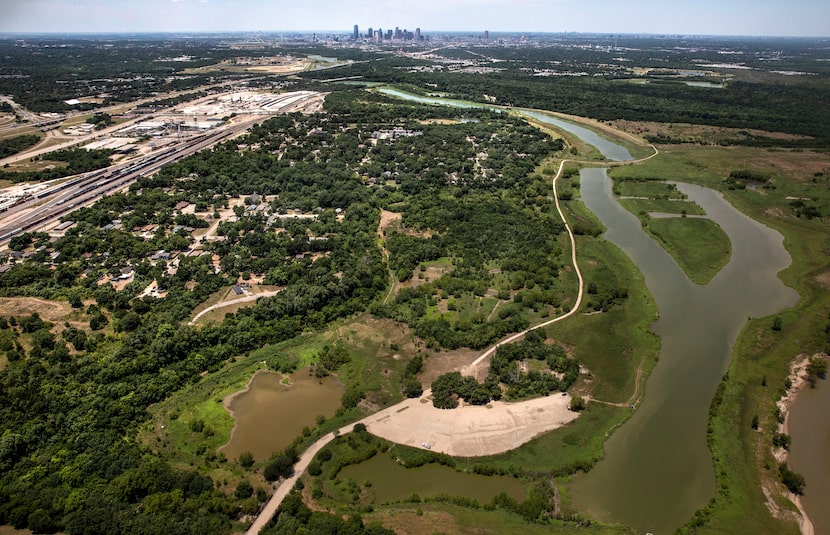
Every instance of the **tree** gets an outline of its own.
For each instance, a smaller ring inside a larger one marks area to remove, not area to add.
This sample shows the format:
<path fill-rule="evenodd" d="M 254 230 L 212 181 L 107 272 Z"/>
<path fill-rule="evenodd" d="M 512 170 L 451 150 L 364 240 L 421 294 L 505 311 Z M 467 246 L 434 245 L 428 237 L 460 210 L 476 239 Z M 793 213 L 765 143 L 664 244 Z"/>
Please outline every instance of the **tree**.
<path fill-rule="evenodd" d="M 826 360 L 818 356 L 814 356 L 809 359 L 807 370 L 808 374 L 807 379 L 812 387 L 816 386 L 817 378 L 825 379 L 826 377 L 828 365 Z"/>
<path fill-rule="evenodd" d="M 310 463 L 308 467 L 308 471 L 311 476 L 319 476 L 322 472 L 322 468 L 319 462 L 315 460 Z"/>
<path fill-rule="evenodd" d="M 779 466 L 779 475 L 783 484 L 787 487 L 789 491 L 800 496 L 804 493 L 805 481 L 803 476 L 790 470 L 786 463 L 781 463 Z"/>
<path fill-rule="evenodd" d="M 404 395 L 408 398 L 415 398 L 420 397 L 423 393 L 423 387 L 421 383 L 417 378 L 409 376 L 404 379 L 403 384 L 403 389 Z"/>
<path fill-rule="evenodd" d="M 204 420 L 200 419 L 196 419 L 191 421 L 189 426 L 191 430 L 196 433 L 200 433 L 204 431 L 205 425 Z"/>
<path fill-rule="evenodd" d="M 775 331 L 781 331 L 782 327 L 782 319 L 778 316 L 774 318 L 772 326 L 772 330 Z"/>
<path fill-rule="evenodd" d="M 28 525 L 34 534 L 42 534 L 55 533 L 57 530 L 53 520 L 53 515 L 41 508 L 33 511 L 28 518 Z"/>
<path fill-rule="evenodd" d="M 249 451 L 244 451 L 239 456 L 239 464 L 244 468 L 250 468 L 254 463 L 254 459 L 252 453 Z"/>
<path fill-rule="evenodd" d="M 234 495 L 239 499 L 244 499 L 252 496 L 254 491 L 252 485 L 246 480 L 244 480 L 239 483 L 234 492 Z"/>
<path fill-rule="evenodd" d="M 778 447 L 788 450 L 791 444 L 791 436 L 785 433 L 780 433 L 777 431 L 773 433 L 773 446 Z"/>
<path fill-rule="evenodd" d="M 294 473 L 293 461 L 289 456 L 284 453 L 282 453 L 273 458 L 266 466 L 263 472 L 263 476 L 267 481 L 272 482 L 282 477 L 284 478 L 289 477 Z"/>
<path fill-rule="evenodd" d="M 360 401 L 365 397 L 365 391 L 360 386 L 354 385 L 349 385 L 344 391 L 341 398 L 341 403 L 344 409 L 348 409 L 356 407 Z"/>
<path fill-rule="evenodd" d="M 580 396 L 574 396 L 571 400 L 569 405 L 569 409 L 575 412 L 580 412 L 586 408 L 586 404 L 584 399 Z"/>
<path fill-rule="evenodd" d="M 414 376 L 418 374 L 422 371 L 423 367 L 423 359 L 420 354 L 416 354 L 407 364 L 405 371 L 405 375 L 410 375 Z"/>
<path fill-rule="evenodd" d="M 102 329 L 109 323 L 106 317 L 101 313 L 97 313 L 90 318 L 90 330 L 98 330 Z"/>

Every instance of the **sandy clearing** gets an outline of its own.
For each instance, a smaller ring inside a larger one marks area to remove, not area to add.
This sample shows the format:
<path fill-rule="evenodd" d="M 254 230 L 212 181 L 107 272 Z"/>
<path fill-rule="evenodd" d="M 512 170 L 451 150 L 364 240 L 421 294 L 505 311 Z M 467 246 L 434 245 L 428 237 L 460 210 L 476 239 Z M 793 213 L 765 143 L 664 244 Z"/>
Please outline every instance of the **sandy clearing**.
<path fill-rule="evenodd" d="M 398 212 L 393 212 L 382 209 L 380 222 L 378 228 L 378 234 L 382 239 L 384 236 L 384 231 L 389 228 L 396 223 L 397 223 L 399 227 L 402 220 L 402 213 Z"/>
<path fill-rule="evenodd" d="M 487 406 L 466 405 L 450 410 L 437 409 L 426 398 L 410 399 L 363 420 L 372 434 L 399 444 L 422 448 L 424 443 L 429 444 L 431 450 L 454 456 L 471 457 L 497 454 L 515 449 L 537 436 L 562 426 L 578 417 L 578 413 L 567 410 L 571 397 L 567 395 L 553 395 L 518 403 L 492 402 Z"/>
<path fill-rule="evenodd" d="M 50 301 L 37 298 L 27 297 L 15 297 L 13 298 L 0 298 L 0 315 L 7 316 L 19 316 L 28 315 L 37 312 L 42 319 L 51 322 L 63 321 L 63 319 L 73 311 L 67 302 Z"/>

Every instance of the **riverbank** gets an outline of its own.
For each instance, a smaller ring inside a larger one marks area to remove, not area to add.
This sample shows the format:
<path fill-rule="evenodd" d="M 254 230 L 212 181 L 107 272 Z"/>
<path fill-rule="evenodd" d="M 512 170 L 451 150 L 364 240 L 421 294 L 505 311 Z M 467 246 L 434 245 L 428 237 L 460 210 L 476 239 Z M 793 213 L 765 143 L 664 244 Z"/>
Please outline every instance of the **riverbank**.
<path fill-rule="evenodd" d="M 807 368 L 812 357 L 827 358 L 827 355 L 815 355 L 801 354 L 791 363 L 788 381 L 792 385 L 776 404 L 783 420 L 778 427 L 778 432 L 790 436 L 790 417 L 792 408 L 799 396 L 810 383 Z M 798 519 L 799 527 L 802 535 L 814 535 L 815 527 L 807 511 L 801 498 L 798 494 L 791 493 L 787 496 L 797 508 L 799 512 Z M 773 448 L 772 452 L 779 463 L 787 463 L 790 456 L 790 449 L 778 448 Z M 767 505 L 770 509 L 771 513 L 777 516 L 782 513 L 775 503 L 768 500 Z M 784 518 L 788 515 L 784 513 Z"/>
<path fill-rule="evenodd" d="M 734 346 L 732 362 L 719 390 L 720 398 L 711 406 L 708 430 L 710 447 L 715 464 L 718 494 L 710 504 L 700 510 L 684 528 L 690 533 L 798 533 L 798 524 L 773 517 L 766 505 L 767 497 L 761 489 L 776 488 L 771 499 L 781 507 L 792 509 L 791 502 L 782 496 L 777 465 L 770 451 L 773 430 L 777 428 L 775 405 L 788 375 L 793 354 L 821 352 L 826 346 L 824 329 L 827 323 L 827 308 L 830 304 L 830 263 L 825 252 L 828 235 L 824 220 L 799 217 L 790 205 L 789 197 L 826 198 L 828 193 L 813 183 L 814 167 L 830 165 L 830 156 L 819 152 L 740 147 L 722 147 L 687 145 L 658 145 L 661 156 L 639 166 L 617 168 L 613 173 L 616 178 L 644 179 L 670 174 L 677 180 L 704 185 L 721 190 L 728 201 L 742 212 L 781 233 L 793 263 L 778 274 L 779 278 L 802 297 L 796 306 L 778 314 L 782 321 L 781 331 L 771 330 L 774 318 L 752 315 Z M 735 168 L 775 176 L 773 187 L 758 191 L 740 188 L 729 189 L 723 181 Z M 761 434 L 750 427 L 756 414 L 760 420 Z"/>
<path fill-rule="evenodd" d="M 639 220 L 617 203 L 604 170 L 584 169 L 580 179 L 583 200 L 591 211 L 598 214 L 608 231 L 603 236 L 621 247 L 640 268 L 661 315 L 651 329 L 661 336 L 660 360 L 647 384 L 647 395 L 631 419 L 618 429 L 606 444 L 606 456 L 588 474 L 575 477 L 570 492 L 578 508 L 599 520 L 624 522 L 638 530 L 667 533 L 677 530 L 716 493 L 715 472 L 706 442 L 708 406 L 728 365 L 733 344 L 748 316 L 762 317 L 793 305 L 797 296 L 777 279 L 777 272 L 790 264 L 781 235 L 738 212 L 714 190 L 680 184 L 684 194 L 701 206 L 725 231 L 736 247 L 730 263 L 705 287 L 692 283 L 667 251 L 645 233 Z M 666 488 L 677 490 L 666 494 Z"/>

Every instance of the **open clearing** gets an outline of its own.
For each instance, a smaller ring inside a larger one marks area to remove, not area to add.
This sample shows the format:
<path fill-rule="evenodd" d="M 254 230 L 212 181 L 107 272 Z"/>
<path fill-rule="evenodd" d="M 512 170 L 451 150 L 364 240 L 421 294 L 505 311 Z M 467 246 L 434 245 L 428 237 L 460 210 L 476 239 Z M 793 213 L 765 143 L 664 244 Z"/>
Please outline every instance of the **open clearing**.
<path fill-rule="evenodd" d="M 72 313 L 72 309 L 67 302 L 58 302 L 29 297 L 22 297 L 18 298 L 0 298 L 0 309 L 2 315 L 6 317 L 15 316 L 19 317 L 37 313 L 42 319 L 53 323 L 62 321 Z"/>
<path fill-rule="evenodd" d="M 461 405 L 458 409 L 446 410 L 438 409 L 425 399 L 410 399 L 380 412 L 364 420 L 371 433 L 393 442 L 414 447 L 422 447 L 427 443 L 431 450 L 455 456 L 468 457 L 490 455 L 509 451 L 518 447 L 539 435 L 562 426 L 578 417 L 579 413 L 570 411 L 567 406 L 572 398 L 568 395 L 553 395 L 517 403 L 493 402 L 486 406 Z"/>

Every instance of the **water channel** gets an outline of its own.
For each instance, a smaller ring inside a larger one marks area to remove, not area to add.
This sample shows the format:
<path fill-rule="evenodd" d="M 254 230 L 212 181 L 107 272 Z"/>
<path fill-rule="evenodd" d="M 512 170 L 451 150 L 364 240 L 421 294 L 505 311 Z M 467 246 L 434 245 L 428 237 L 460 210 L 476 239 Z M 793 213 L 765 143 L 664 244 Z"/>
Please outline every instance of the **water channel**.
<path fill-rule="evenodd" d="M 748 317 L 764 317 L 796 304 L 798 293 L 784 286 L 776 274 L 791 263 L 780 234 L 742 214 L 714 190 L 682 183 L 677 188 L 703 207 L 708 217 L 719 223 L 732 242 L 731 260 L 706 287 L 692 283 L 671 256 L 643 231 L 639 220 L 615 201 L 606 169 L 593 168 L 581 170 L 581 195 L 586 205 L 609 228 L 604 237 L 619 246 L 639 267 L 661 315 L 652 328 L 661 338 L 660 361 L 649 379 L 645 398 L 631 419 L 614 433 L 606 445 L 606 456 L 591 472 L 575 479 L 570 492 L 577 506 L 600 520 L 626 523 L 637 529 L 658 534 L 674 532 L 715 494 L 715 480 L 711 456 L 705 441 L 708 410 L 713 395 L 729 363 L 734 342 Z M 570 132 L 595 147 L 609 160 L 622 161 L 634 159 L 626 149 L 583 127 L 534 110 L 518 110 L 532 118 Z M 421 102 L 462 107 L 487 107 L 479 104 L 441 98 L 421 97 L 397 90 L 382 88 L 384 94 Z M 825 451 L 830 440 L 829 432 L 822 443 Z"/>
<path fill-rule="evenodd" d="M 286 384 L 280 374 L 260 371 L 254 375 L 247 389 L 235 395 L 229 404 L 229 409 L 235 420 L 235 424 L 230 441 L 220 449 L 229 459 L 236 459 L 242 452 L 249 451 L 257 461 L 267 460 L 272 453 L 283 450 L 301 433 L 304 427 L 314 428 L 318 414 L 330 418 L 341 404 L 342 386 L 331 376 L 321 380 L 309 375 L 307 368 L 295 372 L 290 378 L 290 383 Z"/>
<path fill-rule="evenodd" d="M 645 234 L 638 219 L 614 199 L 606 169 L 590 168 L 581 171 L 581 192 L 584 203 L 609 228 L 604 237 L 619 246 L 637 264 L 658 307 L 660 318 L 651 328 L 662 338 L 660 360 L 647 383 L 646 396 L 630 420 L 618 429 L 606 443 L 606 457 L 588 474 L 575 478 L 570 491 L 576 506 L 599 520 L 624 523 L 658 535 L 675 531 L 714 495 L 715 483 L 711 455 L 705 443 L 708 408 L 713 395 L 728 366 L 732 347 L 747 317 L 767 316 L 796 303 L 798 295 L 780 282 L 776 274 L 791 263 L 780 234 L 740 213 L 713 190 L 682 183 L 677 188 L 703 207 L 707 215 L 721 226 L 732 242 L 731 260 L 706 287 L 693 284 L 673 259 L 659 244 Z M 322 404 L 309 411 L 307 402 L 300 400 L 291 408 L 276 399 L 284 387 L 272 374 L 261 374 L 269 384 L 260 387 L 257 375 L 251 386 L 252 395 L 242 395 L 230 405 L 237 415 L 257 412 L 258 418 L 245 425 L 241 418 L 225 451 L 229 458 L 248 448 L 260 460 L 281 446 L 271 441 L 259 448 L 261 429 L 271 429 L 286 444 L 306 425 L 311 425 L 316 414 L 327 414 Z M 369 461 L 343 470 L 341 477 L 372 481 L 378 495 L 387 500 L 406 498 L 414 492 L 430 495 L 430 476 L 421 482 L 419 472 L 404 469 L 381 455 Z M 519 110 L 535 119 L 567 131 L 596 146 L 607 159 L 633 160 L 626 149 L 595 134 L 588 129 L 543 113 Z M 419 467 L 423 473 L 437 470 L 440 491 L 471 497 L 471 488 L 485 483 L 459 480 L 464 476 L 444 467 Z M 450 99 L 423 97 L 383 87 L 381 93 L 415 101 L 461 107 L 492 107 Z M 500 491 L 516 492 L 504 482 L 498 482 Z M 457 478 L 461 488 L 449 490 Z M 273 396 L 275 401 L 267 402 L 261 396 Z M 338 406 L 333 395 L 331 412 Z M 306 415 L 310 423 L 295 416 Z"/>
<path fill-rule="evenodd" d="M 568 132 L 579 138 L 584 142 L 597 148 L 606 159 L 614 161 L 622 161 L 633 160 L 634 158 L 627 149 L 600 136 L 591 130 L 541 111 L 522 109 L 516 108 L 515 111 L 540 122 Z M 503 112 L 504 108 L 489 106 L 483 104 L 453 99 L 434 97 L 425 97 L 386 87 L 377 89 L 383 94 L 406 100 L 429 104 L 436 104 L 462 108 L 483 108 L 498 112 Z"/>
<path fill-rule="evenodd" d="M 715 482 L 711 455 L 705 442 L 708 408 L 713 395 L 729 363 L 732 347 L 747 318 L 767 316 L 796 303 L 798 295 L 779 280 L 776 274 L 791 263 L 779 233 L 743 215 L 714 190 L 678 182 L 678 189 L 703 208 L 708 216 L 721 226 L 732 242 L 732 259 L 706 287 L 692 284 L 671 256 L 642 230 L 640 221 L 616 201 L 605 169 L 582 169 L 581 194 L 586 206 L 601 219 L 608 230 L 604 237 L 619 246 L 639 267 L 661 315 L 652 328 L 661 338 L 660 360 L 647 384 L 646 396 L 630 420 L 613 434 L 606 445 L 606 456 L 591 472 L 575 479 L 571 493 L 577 506 L 600 520 L 619 521 L 655 534 L 673 533 L 715 494 Z"/>
<path fill-rule="evenodd" d="M 827 423 L 827 407 L 830 407 L 830 380 L 819 380 L 816 388 L 807 387 L 799 392 L 797 399 L 790 409 L 788 420 L 788 431 L 793 438 L 789 459 L 790 468 L 805 477 L 805 494 L 801 498 L 802 503 L 809 515 L 817 534 L 830 533 L 830 510 L 827 506 L 830 501 L 830 427 Z"/>

